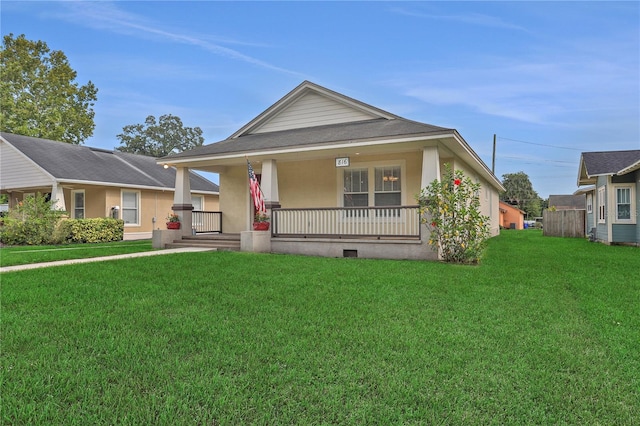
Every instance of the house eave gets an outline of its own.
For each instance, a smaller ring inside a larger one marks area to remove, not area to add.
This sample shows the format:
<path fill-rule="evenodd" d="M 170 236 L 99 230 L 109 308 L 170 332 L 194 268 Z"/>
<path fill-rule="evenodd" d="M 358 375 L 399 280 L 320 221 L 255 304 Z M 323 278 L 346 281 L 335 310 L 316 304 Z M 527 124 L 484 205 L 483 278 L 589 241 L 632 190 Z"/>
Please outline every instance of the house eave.
<path fill-rule="evenodd" d="M 616 173 L 618 175 L 624 175 L 633 172 L 637 170 L 640 170 L 640 160 L 636 162 L 625 168 L 621 170 Z"/>

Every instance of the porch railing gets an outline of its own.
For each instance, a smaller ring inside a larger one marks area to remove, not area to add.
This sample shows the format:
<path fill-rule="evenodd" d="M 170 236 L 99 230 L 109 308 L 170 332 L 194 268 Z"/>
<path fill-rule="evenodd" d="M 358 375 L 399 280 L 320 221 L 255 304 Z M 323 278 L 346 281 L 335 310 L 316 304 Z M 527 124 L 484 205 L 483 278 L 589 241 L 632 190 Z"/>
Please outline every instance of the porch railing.
<path fill-rule="evenodd" d="M 196 233 L 222 233 L 222 212 L 216 211 L 198 211 L 194 210 L 192 213 L 192 226 Z"/>
<path fill-rule="evenodd" d="M 306 237 L 326 237 L 341 238 L 352 237 L 397 238 L 411 238 L 420 239 L 421 233 L 419 206 L 395 206 L 393 207 L 357 207 L 302 209 L 273 209 L 272 214 L 272 236 L 277 237 L 283 236 Z"/>

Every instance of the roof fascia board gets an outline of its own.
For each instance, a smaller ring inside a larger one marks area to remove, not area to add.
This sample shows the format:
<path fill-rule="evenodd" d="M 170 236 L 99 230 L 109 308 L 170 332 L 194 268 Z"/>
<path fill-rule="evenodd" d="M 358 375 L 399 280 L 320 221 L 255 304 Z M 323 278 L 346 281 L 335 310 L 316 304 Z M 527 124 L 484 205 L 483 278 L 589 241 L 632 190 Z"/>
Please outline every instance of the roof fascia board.
<path fill-rule="evenodd" d="M 109 182 L 88 181 L 82 180 L 77 180 L 65 179 L 57 182 L 62 185 L 78 185 L 97 186 L 114 187 L 132 189 L 140 189 L 175 192 L 175 188 L 171 187 L 160 187 L 143 185 L 125 184 Z M 216 191 L 196 190 L 192 189 L 191 192 L 203 193 L 204 194 L 218 195 L 220 193 Z"/>
<path fill-rule="evenodd" d="M 618 175 L 624 175 L 632 172 L 636 170 L 640 170 L 640 160 L 637 161 L 629 166 L 624 168 L 616 173 Z"/>
<path fill-rule="evenodd" d="M 482 169 L 482 172 L 487 176 L 489 180 L 493 182 L 495 187 L 500 191 L 506 191 L 506 189 L 498 179 L 495 175 L 475 152 L 458 132 L 455 129 L 453 132 L 455 138 L 468 155 L 475 159 Z"/>
<path fill-rule="evenodd" d="M 57 182 L 58 179 L 46 170 L 19 149 L 16 147 L 9 141 L 3 137 L 0 136 L 1 139 L 10 147 L 22 157 L 27 161 L 44 173 L 46 175 L 52 179 L 52 181 Z"/>
<path fill-rule="evenodd" d="M 398 116 L 344 95 L 308 81 L 304 81 L 299 85 L 244 126 L 231 135 L 228 139 L 234 139 L 259 127 L 279 112 L 290 105 L 306 93 L 314 91 L 335 101 L 349 106 L 354 108 L 380 117 L 389 119 L 398 118 Z"/>

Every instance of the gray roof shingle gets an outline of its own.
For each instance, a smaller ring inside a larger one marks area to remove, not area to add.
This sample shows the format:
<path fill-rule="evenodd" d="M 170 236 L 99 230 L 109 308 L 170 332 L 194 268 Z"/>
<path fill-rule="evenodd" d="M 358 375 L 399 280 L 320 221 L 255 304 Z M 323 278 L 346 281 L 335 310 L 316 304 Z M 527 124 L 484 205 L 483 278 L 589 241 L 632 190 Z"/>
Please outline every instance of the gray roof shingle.
<path fill-rule="evenodd" d="M 640 161 L 640 150 L 627 150 L 625 151 L 584 152 L 582 154 L 585 168 L 588 175 L 591 176 L 614 174 L 626 168 L 639 161 Z"/>
<path fill-rule="evenodd" d="M 58 180 L 68 180 L 150 187 L 158 187 L 170 189 L 174 189 L 176 172 L 174 168 L 165 169 L 158 165 L 155 158 L 146 156 L 83 146 L 2 132 L 0 135 L 13 146 Z M 219 192 L 218 185 L 195 173 L 191 172 L 190 177 L 191 189 L 199 191 Z"/>
<path fill-rule="evenodd" d="M 352 141 L 400 136 L 408 136 L 429 133 L 427 134 L 449 133 L 455 130 L 426 124 L 400 118 L 392 119 L 381 118 L 377 119 L 301 128 L 263 133 L 251 134 L 227 139 L 180 153 L 173 154 L 163 158 L 185 158 L 198 156 L 249 152 L 257 150 L 265 150 L 316 145 L 327 145 Z"/>

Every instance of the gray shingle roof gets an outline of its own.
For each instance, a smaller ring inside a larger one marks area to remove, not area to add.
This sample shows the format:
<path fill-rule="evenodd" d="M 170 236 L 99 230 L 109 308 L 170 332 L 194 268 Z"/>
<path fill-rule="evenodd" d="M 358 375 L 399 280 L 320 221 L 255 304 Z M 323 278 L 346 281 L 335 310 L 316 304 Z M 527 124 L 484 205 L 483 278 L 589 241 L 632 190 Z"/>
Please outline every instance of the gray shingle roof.
<path fill-rule="evenodd" d="M 174 189 L 176 172 L 174 168 L 165 169 L 157 164 L 156 159 L 151 157 L 83 146 L 2 132 L 0 135 L 13 146 L 58 180 L 67 180 L 163 188 Z M 219 186 L 198 174 L 191 172 L 190 177 L 191 190 L 218 192 Z"/>
<path fill-rule="evenodd" d="M 587 174 L 591 176 L 614 174 L 626 168 L 639 161 L 640 161 L 640 150 L 629 150 L 625 151 L 616 151 L 594 152 L 583 152 L 582 155 Z"/>
<path fill-rule="evenodd" d="M 282 148 L 289 148 L 316 145 L 326 145 L 371 139 L 428 134 L 450 133 L 454 130 L 399 118 L 395 119 L 386 119 L 382 118 L 370 120 L 319 126 L 245 135 L 234 138 L 230 138 L 180 153 L 170 155 L 164 158 L 185 158 L 206 155 L 241 153 L 259 150 L 268 150 Z"/>
<path fill-rule="evenodd" d="M 549 206 L 555 206 L 558 210 L 565 209 L 586 209 L 586 197 L 583 193 L 578 195 L 574 194 L 572 195 L 549 195 L 548 202 Z"/>

